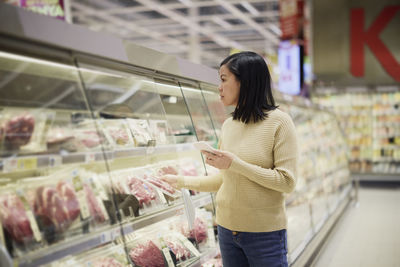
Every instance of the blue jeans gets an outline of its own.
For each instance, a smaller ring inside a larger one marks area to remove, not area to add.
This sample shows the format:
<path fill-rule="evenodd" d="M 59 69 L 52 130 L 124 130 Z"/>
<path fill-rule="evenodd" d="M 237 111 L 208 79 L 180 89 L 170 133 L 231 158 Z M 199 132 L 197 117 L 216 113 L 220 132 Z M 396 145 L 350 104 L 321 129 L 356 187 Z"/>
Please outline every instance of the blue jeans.
<path fill-rule="evenodd" d="M 288 267 L 287 256 L 287 234 L 286 229 L 270 232 L 238 232 L 230 230 L 218 225 L 218 236 L 221 254 L 224 267 L 245 267 L 249 266 L 254 267 Z"/>

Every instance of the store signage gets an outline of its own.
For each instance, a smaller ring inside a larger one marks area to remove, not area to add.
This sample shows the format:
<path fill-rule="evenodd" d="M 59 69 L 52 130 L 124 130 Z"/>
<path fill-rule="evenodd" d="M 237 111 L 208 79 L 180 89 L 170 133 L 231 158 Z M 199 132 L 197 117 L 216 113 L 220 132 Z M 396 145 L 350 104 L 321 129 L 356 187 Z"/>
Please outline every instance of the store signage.
<path fill-rule="evenodd" d="M 300 47 L 297 43 L 289 41 L 282 41 L 278 50 L 279 77 L 279 81 L 278 90 L 284 93 L 295 95 L 299 94 L 301 89 L 301 74 L 300 70 L 301 66 L 300 62 Z"/>
<path fill-rule="evenodd" d="M 280 0 L 279 4 L 280 26 L 282 34 L 281 35 L 281 39 L 288 39 L 297 38 L 301 30 L 302 26 L 300 22 L 302 18 L 303 14 L 303 0 Z"/>
<path fill-rule="evenodd" d="M 335 86 L 343 87 L 350 86 L 386 86 L 397 85 L 400 81 L 400 5 L 398 0 L 382 0 L 378 1 L 372 0 L 312 0 L 312 38 L 312 59 L 313 81 L 318 87 Z"/>
<path fill-rule="evenodd" d="M 381 39 L 380 34 L 386 27 L 400 10 L 400 5 L 398 6 L 391 6 L 385 7 L 373 22 L 367 29 L 365 26 L 365 12 L 364 8 L 355 8 L 351 9 L 350 24 L 351 29 L 350 36 L 351 47 L 350 54 L 350 63 L 352 75 L 356 77 L 363 77 L 365 73 L 365 54 L 364 47 L 368 46 L 371 51 L 382 66 L 391 77 L 400 83 L 400 64 L 396 59 L 394 55 Z"/>
<path fill-rule="evenodd" d="M 64 5 L 64 0 L 5 0 L 5 2 L 10 4 L 24 8 L 33 11 L 33 12 L 58 18 L 58 19 L 65 20 Z"/>

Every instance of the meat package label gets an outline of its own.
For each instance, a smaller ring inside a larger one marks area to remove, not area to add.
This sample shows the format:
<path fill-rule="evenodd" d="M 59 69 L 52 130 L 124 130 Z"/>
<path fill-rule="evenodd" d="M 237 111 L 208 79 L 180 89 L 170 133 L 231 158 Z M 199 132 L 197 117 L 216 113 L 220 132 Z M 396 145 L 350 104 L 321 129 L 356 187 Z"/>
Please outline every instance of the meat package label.
<path fill-rule="evenodd" d="M 87 203 L 85 194 L 81 180 L 79 176 L 75 176 L 73 179 L 73 182 L 74 188 L 77 194 L 79 205 L 80 203 L 80 209 L 83 220 L 84 219 L 88 218 L 90 215 L 89 208 Z"/>
<path fill-rule="evenodd" d="M 168 267 L 173 267 L 175 266 L 173 262 L 172 258 L 170 254 L 169 249 L 170 248 L 166 247 L 162 249 L 163 254 L 167 262 Z"/>
<path fill-rule="evenodd" d="M 164 195 L 160 189 L 154 187 L 154 188 L 156 191 L 160 199 L 163 204 L 167 204 L 167 203 L 166 199 Z"/>
<path fill-rule="evenodd" d="M 31 228 L 35 237 L 36 241 L 40 242 L 42 239 L 42 237 L 38 226 L 32 211 L 31 211 L 28 203 L 24 195 L 24 194 L 23 190 L 17 190 L 17 194 L 24 206 L 26 214 L 30 223 Z"/>
<path fill-rule="evenodd" d="M 185 247 L 189 249 L 191 253 L 197 257 L 200 257 L 201 255 L 201 254 L 188 239 L 183 236 L 179 234 L 176 234 L 177 238 L 183 243 Z"/>

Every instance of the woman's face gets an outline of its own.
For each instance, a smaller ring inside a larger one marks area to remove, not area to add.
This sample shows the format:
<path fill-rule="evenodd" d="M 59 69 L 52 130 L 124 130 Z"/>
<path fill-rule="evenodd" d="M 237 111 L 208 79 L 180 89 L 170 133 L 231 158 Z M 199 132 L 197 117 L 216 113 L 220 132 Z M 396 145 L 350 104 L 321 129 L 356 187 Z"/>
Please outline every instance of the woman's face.
<path fill-rule="evenodd" d="M 231 72 L 230 71 L 226 65 L 222 65 L 220 68 L 219 72 L 221 83 L 219 87 L 220 98 L 224 106 L 236 106 L 238 102 L 240 90 L 240 82 L 237 80 L 235 75 Z"/>

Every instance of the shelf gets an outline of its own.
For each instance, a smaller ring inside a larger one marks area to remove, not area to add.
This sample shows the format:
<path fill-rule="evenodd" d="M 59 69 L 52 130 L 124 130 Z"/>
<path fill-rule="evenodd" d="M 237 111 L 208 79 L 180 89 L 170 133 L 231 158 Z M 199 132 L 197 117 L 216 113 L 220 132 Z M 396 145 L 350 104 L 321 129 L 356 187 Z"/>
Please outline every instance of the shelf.
<path fill-rule="evenodd" d="M 146 215 L 131 222 L 123 222 L 122 227 L 118 225 L 104 227 L 102 228 L 96 229 L 96 232 L 75 237 L 50 247 L 44 248 L 38 251 L 34 251 L 24 254 L 23 258 L 14 260 L 18 262 L 18 266 L 23 267 L 31 267 L 49 263 L 69 255 L 73 255 L 111 242 L 121 236 L 121 229 L 124 235 L 126 235 L 151 224 L 158 222 L 176 215 L 184 213 L 184 207 L 182 202 L 169 207 L 164 210 L 159 211 L 155 214 Z M 211 203 L 212 199 L 210 193 L 193 197 L 193 201 L 195 208 Z"/>
<path fill-rule="evenodd" d="M 15 157 L 3 158 L 0 162 L 0 172 L 7 173 L 17 171 L 24 171 L 45 168 L 54 167 L 66 164 L 86 163 L 104 161 L 104 159 L 111 160 L 119 158 L 138 156 L 144 156 L 174 152 L 180 152 L 194 150 L 193 143 L 186 143 L 182 144 L 165 145 L 153 147 L 136 147 L 129 149 L 122 149 L 111 151 L 97 151 L 85 152 L 71 153 L 64 155 L 53 154 L 45 155 L 38 155 Z"/>
<path fill-rule="evenodd" d="M 357 180 L 363 182 L 363 181 L 372 182 L 400 182 L 400 173 L 395 173 L 391 174 L 385 173 L 353 173 L 351 174 L 354 180 Z"/>

